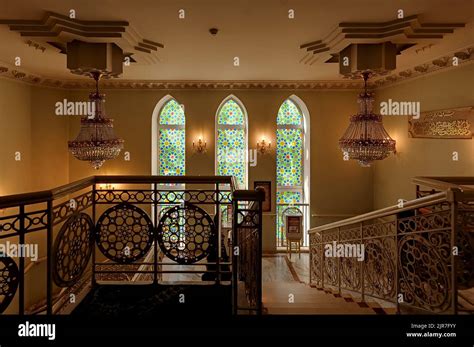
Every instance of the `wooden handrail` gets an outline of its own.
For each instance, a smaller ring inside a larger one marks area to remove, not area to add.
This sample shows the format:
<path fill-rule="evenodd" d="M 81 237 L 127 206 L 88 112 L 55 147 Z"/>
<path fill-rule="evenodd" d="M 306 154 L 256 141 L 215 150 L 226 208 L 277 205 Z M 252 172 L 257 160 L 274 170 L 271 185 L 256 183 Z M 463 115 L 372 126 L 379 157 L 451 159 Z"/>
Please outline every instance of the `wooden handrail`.
<path fill-rule="evenodd" d="M 423 177 L 419 176 L 412 179 L 412 182 L 417 185 L 431 188 L 443 191 L 455 188 L 462 190 L 474 190 L 474 188 L 466 186 L 474 186 L 474 177 L 467 177 L 469 176 L 461 177 Z"/>
<path fill-rule="evenodd" d="M 161 184 L 171 183 L 176 184 L 229 184 L 232 192 L 236 189 L 234 176 L 166 176 L 144 175 L 112 175 L 110 176 L 92 176 L 79 180 L 70 183 L 53 189 L 41 191 L 10 195 L 0 196 L 0 209 L 3 209 L 20 205 L 26 205 L 40 203 L 56 199 L 100 183 L 133 184 L 150 184 L 154 183 Z"/>
<path fill-rule="evenodd" d="M 387 216 L 392 215 L 409 210 L 423 207 L 447 201 L 451 193 L 447 191 L 434 194 L 421 198 L 405 202 L 402 208 L 397 205 L 395 205 L 346 219 L 339 221 L 327 224 L 310 229 L 308 233 L 311 234 L 344 226 L 363 222 L 369 220 L 386 217 Z"/>

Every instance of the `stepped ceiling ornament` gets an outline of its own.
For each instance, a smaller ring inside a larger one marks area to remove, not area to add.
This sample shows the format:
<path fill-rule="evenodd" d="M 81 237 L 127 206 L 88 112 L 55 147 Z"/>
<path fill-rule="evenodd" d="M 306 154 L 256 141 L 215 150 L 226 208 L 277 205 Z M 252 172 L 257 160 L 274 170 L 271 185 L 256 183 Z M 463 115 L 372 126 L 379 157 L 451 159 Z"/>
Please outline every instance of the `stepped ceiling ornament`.
<path fill-rule="evenodd" d="M 91 164 L 94 169 L 99 169 L 106 160 L 110 160 L 116 158 L 123 147 L 124 140 L 119 138 L 114 134 L 113 125 L 113 120 L 106 117 L 105 108 L 105 95 L 99 93 L 99 80 L 101 76 L 99 72 L 92 73 L 96 86 L 96 91 L 91 93 L 89 97 L 94 106 L 94 113 L 93 117 L 82 117 L 80 131 L 75 140 L 67 142 L 70 151 L 78 160 L 87 161 Z"/>
<path fill-rule="evenodd" d="M 300 62 L 304 64 L 312 65 L 317 61 L 323 61 L 327 63 L 340 63 L 340 52 L 351 44 L 377 44 L 387 42 L 393 43 L 397 55 L 403 51 L 412 47 L 416 49 L 421 45 L 425 46 L 429 44 L 433 45 L 443 39 L 445 35 L 453 33 L 456 29 L 465 27 L 465 23 L 439 23 L 421 22 L 417 15 L 412 15 L 404 18 L 383 22 L 342 22 L 325 38 L 302 44 L 299 49 L 306 51 Z"/>
<path fill-rule="evenodd" d="M 120 21 L 98 20 L 91 21 L 85 20 L 81 20 L 53 12 L 46 12 L 43 18 L 39 20 L 9 19 L 5 20 L 0 20 L 0 24 L 8 25 L 11 31 L 17 32 L 23 37 L 28 38 L 30 42 L 34 41 L 34 44 L 54 48 L 57 52 L 66 54 L 68 50 L 67 43 L 76 40 L 86 41 L 92 43 L 113 43 L 122 49 L 123 53 L 123 59 L 132 63 L 136 62 L 140 64 L 153 64 L 159 62 L 158 53 L 160 49 L 164 48 L 163 44 L 144 38 L 132 27 L 128 21 Z"/>
<path fill-rule="evenodd" d="M 358 99 L 359 107 L 359 113 L 355 115 L 351 116 L 349 126 L 342 137 L 339 141 L 339 145 L 345 157 L 356 160 L 364 167 L 369 167 L 374 160 L 382 160 L 389 156 L 390 153 L 395 153 L 395 149 L 396 141 L 391 138 L 383 126 L 381 115 L 376 114 L 372 112 L 374 99 L 372 93 L 368 92 L 367 85 L 367 81 L 371 73 L 367 71 L 363 73 L 365 87 L 363 93 L 360 94 Z"/>

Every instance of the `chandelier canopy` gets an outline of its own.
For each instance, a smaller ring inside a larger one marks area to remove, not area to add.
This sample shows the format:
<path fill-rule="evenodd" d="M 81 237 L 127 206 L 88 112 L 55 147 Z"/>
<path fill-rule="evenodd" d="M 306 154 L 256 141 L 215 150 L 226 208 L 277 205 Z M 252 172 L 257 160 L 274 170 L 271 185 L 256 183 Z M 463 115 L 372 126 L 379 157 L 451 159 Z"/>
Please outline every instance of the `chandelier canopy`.
<path fill-rule="evenodd" d="M 339 141 L 339 145 L 344 154 L 350 158 L 358 161 L 362 167 L 369 167 L 374 160 L 382 160 L 389 156 L 389 154 L 395 152 L 396 141 L 391 138 L 383 126 L 381 115 L 373 113 L 373 105 L 374 99 L 372 93 L 368 92 L 367 87 L 367 83 L 370 73 L 366 71 L 362 73 L 364 80 L 364 92 L 360 94 L 358 98 L 359 108 L 359 113 L 355 115 L 351 116 L 349 126 Z"/>
<path fill-rule="evenodd" d="M 106 117 L 105 108 L 105 95 L 99 93 L 98 84 L 100 77 L 100 73 L 91 73 L 96 82 L 96 91 L 89 95 L 90 102 L 94 105 L 94 113 L 93 117 L 81 117 L 81 127 L 76 139 L 72 141 L 68 141 L 68 146 L 70 151 L 78 160 L 89 161 L 94 169 L 99 169 L 103 164 L 107 160 L 113 159 L 117 157 L 123 147 L 124 140 L 115 136 L 113 126 L 113 120 Z"/>

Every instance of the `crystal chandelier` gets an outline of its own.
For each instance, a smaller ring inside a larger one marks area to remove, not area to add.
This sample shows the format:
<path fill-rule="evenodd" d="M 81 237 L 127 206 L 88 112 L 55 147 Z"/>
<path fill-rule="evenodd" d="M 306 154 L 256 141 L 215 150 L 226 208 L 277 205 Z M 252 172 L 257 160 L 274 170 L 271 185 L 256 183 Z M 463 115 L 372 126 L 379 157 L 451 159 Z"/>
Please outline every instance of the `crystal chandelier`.
<path fill-rule="evenodd" d="M 94 105 L 94 115 L 91 117 L 81 117 L 81 127 L 78 135 L 74 141 L 68 141 L 68 146 L 71 153 L 78 159 L 84 161 L 89 161 L 94 169 L 99 169 L 103 164 L 107 160 L 113 159 L 117 157 L 123 147 L 124 140 L 115 136 L 113 128 L 113 120 L 106 117 L 105 108 L 105 95 L 99 93 L 98 82 L 101 75 L 98 73 L 91 73 L 96 83 L 96 90 L 89 95 L 90 102 Z"/>
<path fill-rule="evenodd" d="M 383 126 L 381 115 L 377 115 L 372 112 L 374 99 L 373 94 L 368 92 L 367 87 L 367 81 L 371 72 L 366 71 L 362 73 L 364 80 L 364 92 L 360 94 L 358 98 L 359 108 L 359 113 L 355 115 L 351 116 L 349 126 L 342 137 L 339 141 L 339 145 L 345 156 L 358 161 L 362 167 L 369 167 L 374 160 L 382 160 L 389 156 L 389 154 L 395 152 L 396 141 L 391 138 Z"/>

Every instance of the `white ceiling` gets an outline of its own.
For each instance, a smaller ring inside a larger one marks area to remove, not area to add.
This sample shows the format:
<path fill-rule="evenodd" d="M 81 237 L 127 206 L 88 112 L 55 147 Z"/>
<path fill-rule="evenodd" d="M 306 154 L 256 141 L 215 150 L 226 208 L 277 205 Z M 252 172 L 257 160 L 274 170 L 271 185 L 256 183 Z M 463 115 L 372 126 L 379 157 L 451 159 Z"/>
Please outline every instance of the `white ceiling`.
<path fill-rule="evenodd" d="M 474 0 L 257 0 L 84 0 L 80 1 L 60 0 L 0 0 L 0 19 L 41 19 L 47 10 L 68 15 L 70 8 L 75 9 L 78 20 L 125 20 L 145 38 L 165 44 L 159 55 L 160 63 L 152 65 L 133 65 L 125 68 L 122 79 L 184 80 L 339 80 L 338 64 L 317 63 L 311 66 L 298 63 L 304 54 L 299 48 L 300 44 L 324 38 L 342 21 L 386 21 L 396 19 L 397 9 L 403 9 L 406 16 L 416 14 L 425 22 L 461 22 L 470 23 L 466 28 L 456 30 L 454 34 L 448 34 L 439 44 L 420 52 L 409 50 L 398 57 L 397 68 L 402 69 L 426 62 L 474 44 L 473 14 Z M 26 39 L 8 29 L 7 25 L 0 25 L 0 61 L 12 65 L 16 56 L 22 56 L 22 69 L 48 77 L 78 79 L 66 69 L 66 56 L 49 49 L 43 53 L 25 44 Z M 212 26 L 221 29 L 217 37 L 212 37 L 208 31 Z M 186 9 L 186 18 L 182 21 L 178 17 L 178 9 Z M 295 20 L 288 19 L 288 9 L 295 9 Z M 233 67 L 233 59 L 236 55 L 240 60 L 240 67 Z"/>

